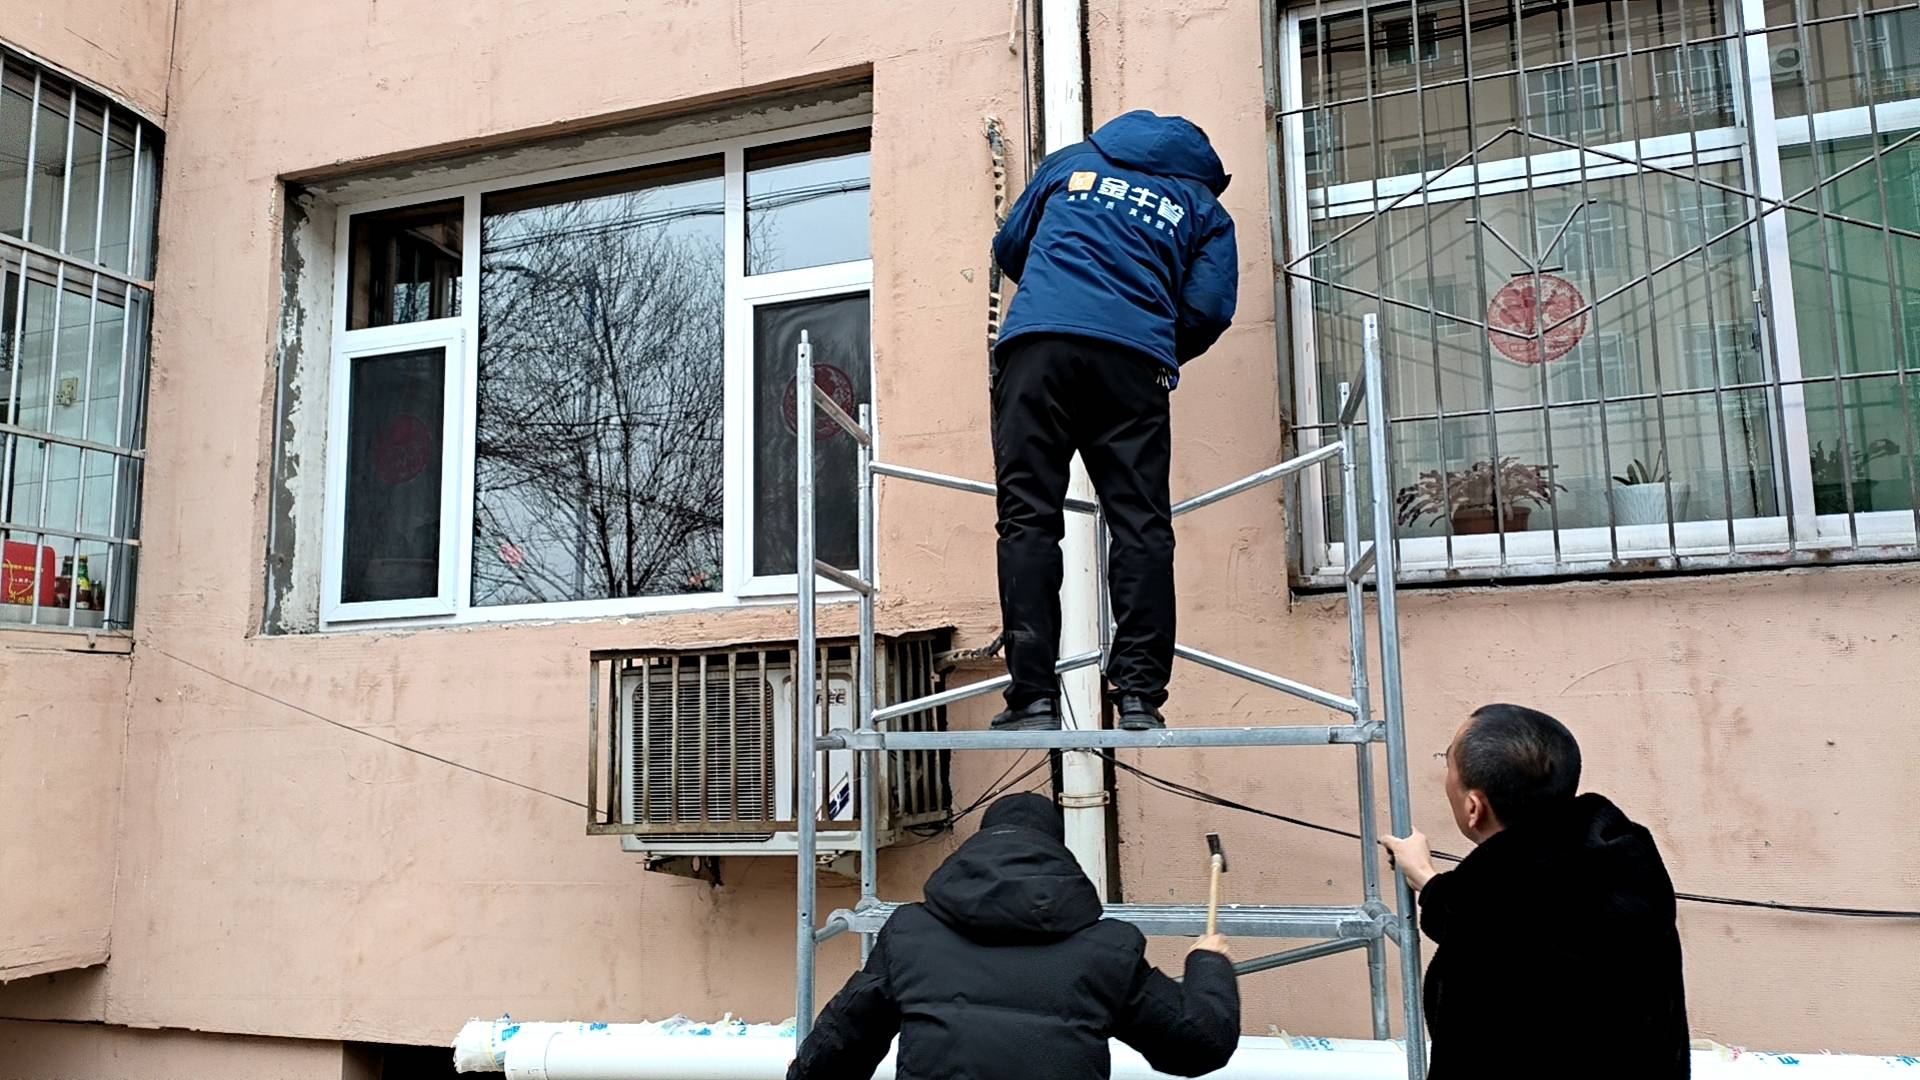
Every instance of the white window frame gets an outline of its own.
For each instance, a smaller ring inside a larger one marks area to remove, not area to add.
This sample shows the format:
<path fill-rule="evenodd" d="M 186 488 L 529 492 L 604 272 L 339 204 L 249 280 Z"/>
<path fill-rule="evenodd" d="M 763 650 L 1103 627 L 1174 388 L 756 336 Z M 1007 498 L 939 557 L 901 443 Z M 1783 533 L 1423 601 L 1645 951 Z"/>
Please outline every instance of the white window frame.
<path fill-rule="evenodd" d="M 1275 45 L 1281 119 L 1277 152 L 1288 250 L 1280 263 L 1287 265 L 1311 248 L 1312 224 L 1387 210 L 1450 202 L 1534 188 L 1537 192 L 1589 180 L 1634 174 L 1636 166 L 1613 158 L 1634 158 L 1669 169 L 1722 161 L 1748 162 L 1761 199 L 1784 200 L 1781 148 L 1920 129 L 1920 97 L 1819 113 L 1782 116 L 1773 106 L 1768 34 L 1750 33 L 1718 46 L 1747 49 L 1744 58 L 1729 57 L 1729 93 L 1734 96 L 1735 126 L 1622 140 L 1597 147 L 1614 159 L 1565 148 L 1521 158 L 1459 164 L 1421 190 L 1424 175 L 1394 176 L 1309 188 L 1304 158 L 1303 19 L 1366 9 L 1369 0 L 1323 2 L 1286 9 Z M 1796 544 L 1802 552 L 1920 543 L 1910 510 L 1816 515 L 1804 386 L 1786 382 L 1801 378 L 1786 212 L 1763 215 L 1773 354 L 1782 381 L 1776 406 L 1774 464 L 1791 490 L 1793 528 L 1784 515 L 1732 519 L 1734 553 L 1774 553 Z M 1462 572 L 1477 580 L 1533 566 L 1566 569 L 1606 565 L 1616 551 L 1621 559 L 1728 555 L 1728 521 L 1716 519 L 1659 525 L 1547 529 L 1497 534 L 1399 538 L 1399 559 L 1404 570 Z M 1293 347 L 1295 414 L 1311 425 L 1322 415 L 1313 282 L 1293 277 L 1285 283 Z M 1303 512 L 1298 515 L 1304 577 L 1317 585 L 1343 582 L 1344 545 L 1329 535 L 1323 513 L 1329 488 L 1319 469 L 1300 474 Z M 1729 19 L 1751 26 L 1767 26 L 1764 0 L 1729 0 Z M 1331 442 L 1332 436 L 1302 427 L 1299 450 L 1306 453 Z M 1770 124 L 1753 124 L 1743 105 L 1772 119 Z M 1737 93 L 1744 73 L 1749 93 Z"/>
<path fill-rule="evenodd" d="M 763 303 L 873 292 L 872 258 L 756 275 L 746 274 L 745 158 L 749 149 L 872 128 L 870 114 L 779 128 L 718 140 L 607 158 L 340 206 L 335 231 L 332 351 L 329 363 L 328 455 L 321 576 L 322 628 L 337 629 L 619 617 L 725 608 L 787 600 L 797 591 L 796 575 L 752 576 L 752 495 L 753 309 Z M 634 169 L 718 157 L 724 162 L 723 461 L 723 575 L 719 592 L 479 606 L 472 604 L 475 485 L 482 199 L 489 193 Z M 338 598 L 342 576 L 345 466 L 345 382 L 351 358 L 403 348 L 394 342 L 448 343 L 448 384 L 450 425 L 443 455 L 442 521 L 441 594 L 430 599 L 342 605 Z M 447 319 L 348 331 L 350 227 L 356 215 L 459 198 L 464 208 L 460 314 Z M 831 583 L 819 583 L 822 598 L 845 600 L 853 594 Z M 869 386 L 876 386 L 869 354 Z"/>
<path fill-rule="evenodd" d="M 458 458 L 448 450 L 462 431 L 467 393 L 466 331 L 460 319 L 452 318 L 357 330 L 351 344 L 339 347 L 329 375 L 328 432 L 344 435 L 350 422 L 351 373 L 355 360 L 437 348 L 444 351 L 440 508 L 438 586 L 434 595 L 427 597 L 351 603 L 340 600 L 344 561 L 348 438 L 328 438 L 326 460 L 328 499 L 325 507 L 322 616 L 327 621 L 406 618 L 452 614 L 456 600 L 455 582 L 461 560 L 451 557 L 461 522 L 470 519 L 470 509 L 463 515 L 456 499 L 461 488 Z"/>

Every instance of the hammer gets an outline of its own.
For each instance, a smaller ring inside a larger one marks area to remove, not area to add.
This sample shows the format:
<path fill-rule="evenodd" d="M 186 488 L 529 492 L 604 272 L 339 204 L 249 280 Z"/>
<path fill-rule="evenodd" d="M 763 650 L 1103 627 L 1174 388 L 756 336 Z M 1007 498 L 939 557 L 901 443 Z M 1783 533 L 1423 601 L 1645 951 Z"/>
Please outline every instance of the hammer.
<path fill-rule="evenodd" d="M 1206 839 L 1211 858 L 1211 867 L 1207 930 L 1209 936 L 1217 933 L 1221 877 L 1227 871 L 1228 865 L 1220 837 L 1218 833 L 1208 833 Z"/>

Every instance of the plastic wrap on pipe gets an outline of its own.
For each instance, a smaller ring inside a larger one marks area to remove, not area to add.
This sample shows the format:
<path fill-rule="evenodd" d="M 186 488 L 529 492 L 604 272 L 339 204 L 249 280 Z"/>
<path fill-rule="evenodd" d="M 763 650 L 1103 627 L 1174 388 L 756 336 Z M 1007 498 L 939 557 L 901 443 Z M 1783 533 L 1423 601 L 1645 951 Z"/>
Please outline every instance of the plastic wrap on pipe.
<path fill-rule="evenodd" d="M 507 1047 L 506 1068 L 507 1080 L 782 1080 L 793 1054 L 793 1042 L 778 1038 L 693 1039 L 676 1036 L 626 1036 L 610 1038 L 600 1033 L 564 1030 L 545 1030 L 519 1036 Z M 1329 1040 L 1309 1040 L 1330 1049 L 1300 1049 L 1297 1040 L 1281 1038 L 1245 1038 L 1227 1068 L 1208 1075 L 1214 1080 L 1405 1080 L 1404 1058 L 1394 1044 L 1354 1044 L 1365 1048 L 1334 1050 Z M 1163 1080 L 1167 1075 L 1152 1070 L 1141 1056 L 1121 1043 L 1112 1044 L 1112 1080 Z M 889 1053 L 872 1080 L 895 1080 L 893 1053 Z"/>
<path fill-rule="evenodd" d="M 625 1024 L 474 1022 L 464 1028 L 454 1047 L 459 1071 L 504 1072 L 513 1080 L 782 1080 L 794 1050 L 790 1025 L 746 1025 L 738 1021 L 704 1024 L 677 1019 L 661 1023 Z M 1391 1042 L 1283 1036 L 1243 1038 L 1232 1062 L 1210 1080 L 1403 1080 L 1406 1071 L 1401 1047 Z M 1836 1077 L 1920 1075 L 1920 1056 L 1857 1056 L 1833 1054 L 1787 1054 L 1736 1050 L 1709 1044 L 1695 1044 L 1692 1073 L 1696 1080 L 1733 1080 L 1769 1076 L 1809 1080 Z M 1161 1077 L 1127 1046 L 1114 1043 L 1113 1080 L 1157 1080 Z M 1604 1040 L 1593 1046 L 1568 1047 L 1567 1057 L 1606 1055 Z M 873 1080 L 895 1080 L 892 1054 L 873 1075 Z M 1633 1079 L 1631 1062 L 1621 1062 L 1620 1080 Z M 1540 1075 L 1553 1075 L 1555 1061 L 1542 1061 Z"/>

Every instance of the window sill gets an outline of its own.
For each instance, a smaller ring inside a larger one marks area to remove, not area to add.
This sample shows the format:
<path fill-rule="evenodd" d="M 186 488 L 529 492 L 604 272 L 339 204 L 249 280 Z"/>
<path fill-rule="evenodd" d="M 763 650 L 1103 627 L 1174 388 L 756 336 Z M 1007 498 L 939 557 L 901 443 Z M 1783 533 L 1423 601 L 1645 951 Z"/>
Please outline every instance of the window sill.
<path fill-rule="evenodd" d="M 1670 535 L 1666 524 L 1625 526 L 1612 530 L 1596 528 L 1561 530 L 1557 549 L 1552 530 L 1538 530 L 1490 535 L 1401 538 L 1399 579 L 1404 583 L 1449 582 L 1478 583 L 1516 578 L 1726 570 L 1920 559 L 1913 514 L 1904 511 L 1859 514 L 1851 530 L 1846 515 L 1820 515 L 1810 533 L 1800 529 L 1791 545 L 1784 517 L 1734 520 L 1730 545 L 1726 521 L 1677 522 Z M 1325 562 L 1302 583 L 1312 589 L 1343 587 L 1345 558 L 1342 544 L 1333 544 Z"/>
<path fill-rule="evenodd" d="M 335 620 L 321 625 L 318 633 L 337 634 L 560 623 L 564 622 L 623 621 L 682 615 L 714 614 L 738 610 L 791 607 L 798 601 L 791 588 L 780 593 L 698 594 L 680 596 L 567 602 L 471 608 L 452 615 L 355 620 Z M 822 605 L 845 603 L 857 599 L 856 594 L 823 583 L 816 596 Z"/>
<path fill-rule="evenodd" d="M 126 655 L 133 651 L 134 643 L 130 631 L 64 627 L 15 625 L 0 623 L 0 650 L 60 651 L 106 655 Z"/>

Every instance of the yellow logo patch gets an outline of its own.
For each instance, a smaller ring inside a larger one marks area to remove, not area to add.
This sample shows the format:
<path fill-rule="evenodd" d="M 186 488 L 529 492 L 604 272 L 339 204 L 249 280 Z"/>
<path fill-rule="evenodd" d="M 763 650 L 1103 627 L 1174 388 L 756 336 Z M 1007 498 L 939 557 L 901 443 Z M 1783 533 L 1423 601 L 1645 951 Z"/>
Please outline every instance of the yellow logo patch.
<path fill-rule="evenodd" d="M 1089 191 L 1093 189 L 1097 176 L 1096 172 L 1084 171 L 1071 173 L 1068 191 L 1073 192 Z"/>

